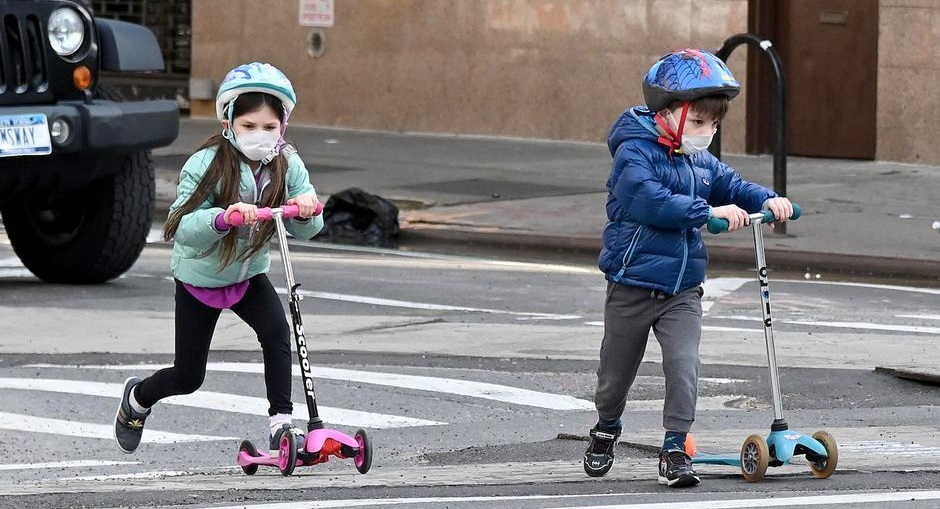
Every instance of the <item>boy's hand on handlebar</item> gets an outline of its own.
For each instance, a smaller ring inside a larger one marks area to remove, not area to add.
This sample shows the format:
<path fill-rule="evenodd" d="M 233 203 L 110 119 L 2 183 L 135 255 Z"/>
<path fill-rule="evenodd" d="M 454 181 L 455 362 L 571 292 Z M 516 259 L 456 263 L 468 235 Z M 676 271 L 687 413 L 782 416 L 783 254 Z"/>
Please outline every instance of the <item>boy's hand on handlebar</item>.
<path fill-rule="evenodd" d="M 777 222 L 786 222 L 794 213 L 794 209 L 790 200 L 784 197 L 776 197 L 768 200 L 765 205 L 766 208 L 773 212 Z M 772 223 L 770 227 L 774 227 Z"/>
<path fill-rule="evenodd" d="M 229 206 L 224 213 L 223 219 L 227 224 L 231 224 L 230 217 L 231 213 L 236 211 L 240 213 L 243 219 L 243 224 L 247 226 L 251 226 L 257 221 L 258 213 L 258 209 L 256 205 L 239 202 Z"/>
<path fill-rule="evenodd" d="M 749 214 L 743 209 L 734 204 L 711 208 L 714 217 L 722 218 L 728 221 L 728 231 L 733 231 L 748 225 L 750 222 Z"/>
<path fill-rule="evenodd" d="M 287 200 L 287 205 L 295 205 L 299 207 L 299 217 L 305 219 L 312 217 L 315 213 L 316 205 L 318 202 L 316 194 L 311 193 L 309 194 L 303 194 Z"/>

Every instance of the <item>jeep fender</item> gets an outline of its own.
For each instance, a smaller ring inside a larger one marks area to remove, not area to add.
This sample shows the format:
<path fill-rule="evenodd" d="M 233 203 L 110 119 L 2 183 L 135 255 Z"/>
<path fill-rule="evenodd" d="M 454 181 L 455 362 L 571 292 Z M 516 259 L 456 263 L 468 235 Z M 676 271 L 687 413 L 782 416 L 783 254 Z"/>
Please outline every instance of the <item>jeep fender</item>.
<path fill-rule="evenodd" d="M 99 58 L 102 70 L 111 71 L 161 71 L 165 69 L 165 63 L 157 39 L 151 30 L 141 25 L 116 20 L 97 18 L 95 22 L 97 26 L 100 52 Z"/>

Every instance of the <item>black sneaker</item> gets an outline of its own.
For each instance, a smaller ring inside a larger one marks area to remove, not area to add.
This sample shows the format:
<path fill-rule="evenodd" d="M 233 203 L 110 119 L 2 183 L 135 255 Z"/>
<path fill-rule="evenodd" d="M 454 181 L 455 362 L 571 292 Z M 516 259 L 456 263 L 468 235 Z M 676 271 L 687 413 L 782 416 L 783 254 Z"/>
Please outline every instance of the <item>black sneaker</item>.
<path fill-rule="evenodd" d="M 619 437 L 621 432 L 621 428 L 611 429 L 602 429 L 596 426 L 590 430 L 589 435 L 591 441 L 584 455 L 583 462 L 584 471 L 590 476 L 595 477 L 603 476 L 609 471 L 612 466 L 614 458 L 614 449 L 616 442 Z"/>
<path fill-rule="evenodd" d="M 660 452 L 658 483 L 664 485 L 677 488 L 692 486 L 699 484 L 700 480 L 698 476 L 694 471 L 692 467 L 691 457 L 685 452 L 677 449 Z"/>
<path fill-rule="evenodd" d="M 294 434 L 296 438 L 295 444 L 298 450 L 302 450 L 305 446 L 305 436 L 304 432 L 301 428 L 295 427 L 290 424 L 285 423 L 277 431 L 274 435 L 270 437 L 269 446 L 269 454 L 273 456 L 278 456 L 280 448 L 280 440 L 284 432 L 290 432 Z"/>
<path fill-rule="evenodd" d="M 141 413 L 134 410 L 129 403 L 129 399 L 131 392 L 136 385 L 141 382 L 140 378 L 133 376 L 126 379 L 123 390 L 122 396 L 116 414 L 114 428 L 114 437 L 118 446 L 124 453 L 131 454 L 136 450 L 140 443 L 144 426 L 145 420 L 150 414 L 150 409 L 145 413 Z"/>

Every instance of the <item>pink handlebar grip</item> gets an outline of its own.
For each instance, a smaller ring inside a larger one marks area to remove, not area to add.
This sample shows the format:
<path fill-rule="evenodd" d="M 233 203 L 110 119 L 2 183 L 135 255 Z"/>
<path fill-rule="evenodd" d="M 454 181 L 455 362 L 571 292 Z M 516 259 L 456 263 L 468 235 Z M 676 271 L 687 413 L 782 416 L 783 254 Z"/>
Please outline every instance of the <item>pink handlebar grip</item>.
<path fill-rule="evenodd" d="M 292 218 L 299 216 L 300 207 L 297 205 L 285 205 L 280 208 L 284 218 Z M 257 210 L 258 214 L 257 221 L 267 221 L 272 219 L 276 209 L 265 207 Z M 228 224 L 235 227 L 243 226 L 245 220 L 239 211 L 234 211 L 229 215 Z M 324 205 L 318 201 L 315 206 L 313 216 L 319 216 L 323 211 Z"/>

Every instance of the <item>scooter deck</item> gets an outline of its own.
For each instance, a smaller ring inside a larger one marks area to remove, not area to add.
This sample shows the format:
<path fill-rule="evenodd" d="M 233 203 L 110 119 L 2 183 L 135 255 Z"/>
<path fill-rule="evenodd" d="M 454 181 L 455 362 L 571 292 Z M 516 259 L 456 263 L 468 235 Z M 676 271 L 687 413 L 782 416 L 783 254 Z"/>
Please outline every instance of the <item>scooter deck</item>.
<path fill-rule="evenodd" d="M 718 454 L 702 453 L 700 452 L 691 457 L 692 463 L 705 464 L 710 464 L 734 466 L 740 466 L 740 454 Z"/>

